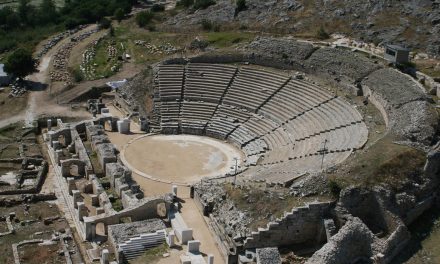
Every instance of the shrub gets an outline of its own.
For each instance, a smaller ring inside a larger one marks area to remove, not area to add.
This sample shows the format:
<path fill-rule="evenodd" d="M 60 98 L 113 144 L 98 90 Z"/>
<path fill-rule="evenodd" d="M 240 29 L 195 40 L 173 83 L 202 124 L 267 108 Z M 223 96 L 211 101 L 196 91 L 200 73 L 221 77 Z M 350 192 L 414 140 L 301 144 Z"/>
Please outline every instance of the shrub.
<path fill-rule="evenodd" d="M 117 8 L 114 14 L 115 19 L 119 22 L 121 22 L 124 17 L 125 16 L 124 11 L 122 8 L 118 8 L 118 10 Z"/>
<path fill-rule="evenodd" d="M 80 69 L 76 68 L 72 70 L 72 75 L 74 79 L 75 82 L 80 82 L 84 80 L 83 74 L 82 73 Z"/>
<path fill-rule="evenodd" d="M 210 6 L 215 4 L 217 3 L 213 0 L 195 0 L 194 7 L 196 9 L 205 9 Z"/>
<path fill-rule="evenodd" d="M 329 32 L 328 34 L 323 26 L 321 26 L 318 30 L 316 34 L 316 37 L 321 40 L 324 40 L 329 38 L 330 37 Z"/>
<path fill-rule="evenodd" d="M 200 23 L 202 27 L 202 29 L 207 31 L 211 31 L 213 27 L 213 23 L 210 20 L 206 19 L 202 19 Z"/>
<path fill-rule="evenodd" d="M 64 24 L 65 24 L 66 29 L 70 30 L 73 29 L 80 24 L 80 21 L 76 19 L 72 18 L 70 18 L 66 20 Z"/>
<path fill-rule="evenodd" d="M 237 14 L 242 11 L 246 10 L 247 6 L 246 5 L 246 0 L 237 0 L 236 5 L 235 14 Z"/>
<path fill-rule="evenodd" d="M 148 11 L 142 11 L 137 14 L 135 20 L 136 18 L 136 23 L 137 23 L 139 27 L 144 27 L 150 23 L 154 16 L 154 15 L 152 12 Z"/>
<path fill-rule="evenodd" d="M 166 8 L 162 5 L 158 4 L 154 4 L 151 8 L 151 11 L 154 12 L 163 12 L 165 9 Z"/>
<path fill-rule="evenodd" d="M 110 20 L 106 18 L 102 18 L 99 22 L 99 27 L 102 29 L 106 29 L 110 28 L 111 24 L 111 21 Z"/>
<path fill-rule="evenodd" d="M 181 0 L 177 2 L 176 5 L 177 7 L 181 7 L 188 8 L 194 4 L 194 0 Z"/>
<path fill-rule="evenodd" d="M 341 188 L 337 182 L 333 180 L 330 180 L 328 184 L 329 189 L 333 196 L 335 197 L 339 197 L 340 191 L 341 193 Z"/>
<path fill-rule="evenodd" d="M 202 19 L 200 23 L 202 27 L 203 30 L 210 31 L 219 32 L 220 30 L 220 25 L 207 19 Z"/>
<path fill-rule="evenodd" d="M 203 50 L 208 47 L 209 44 L 208 41 L 198 39 L 194 39 L 190 44 L 189 48 L 192 50 L 198 49 Z"/>

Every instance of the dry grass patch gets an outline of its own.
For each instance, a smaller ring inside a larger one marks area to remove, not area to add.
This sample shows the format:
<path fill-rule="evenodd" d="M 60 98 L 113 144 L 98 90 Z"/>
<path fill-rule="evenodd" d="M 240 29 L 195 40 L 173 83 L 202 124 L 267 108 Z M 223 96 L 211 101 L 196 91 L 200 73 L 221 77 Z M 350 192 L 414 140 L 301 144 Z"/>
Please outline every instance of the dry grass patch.
<path fill-rule="evenodd" d="M 248 212 L 249 216 L 256 220 L 250 224 L 249 228 L 256 231 L 258 227 L 264 227 L 272 219 L 278 218 L 283 216 L 285 212 L 289 212 L 296 207 L 300 207 L 312 202 L 326 202 L 333 199 L 329 196 L 297 197 L 289 195 L 285 189 L 273 190 L 250 187 L 248 190 L 237 188 L 227 183 L 224 188 L 225 188 L 228 198 L 231 199 L 239 210 Z"/>
<path fill-rule="evenodd" d="M 396 190 L 404 188 L 407 184 L 418 182 L 423 173 L 423 166 L 426 160 L 426 156 L 424 152 L 410 147 L 393 143 L 392 135 L 388 135 L 383 138 L 367 149 L 358 153 L 347 161 L 345 167 L 335 173 L 330 173 L 329 178 L 335 181 L 342 186 L 355 185 L 368 186 L 372 186 L 385 184 Z"/>
<path fill-rule="evenodd" d="M 9 98 L 9 93 L 11 90 L 10 86 L 3 89 L 5 90 L 0 91 L 0 119 L 4 119 L 17 115 L 22 112 L 26 109 L 28 97 L 28 93 L 27 93 L 22 96 Z"/>
<path fill-rule="evenodd" d="M 167 253 L 169 250 L 169 246 L 168 248 L 167 244 L 161 244 L 163 245 L 149 249 L 141 256 L 135 259 L 129 261 L 130 264 L 150 264 L 158 262 L 162 257 L 163 259 L 163 254 Z"/>

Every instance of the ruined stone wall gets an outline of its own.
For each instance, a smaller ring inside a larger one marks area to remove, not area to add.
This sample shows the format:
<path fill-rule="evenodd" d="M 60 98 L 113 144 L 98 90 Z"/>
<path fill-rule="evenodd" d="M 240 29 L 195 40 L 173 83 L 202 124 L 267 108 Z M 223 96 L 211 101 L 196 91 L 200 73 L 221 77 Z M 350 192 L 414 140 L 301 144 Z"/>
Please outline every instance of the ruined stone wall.
<path fill-rule="evenodd" d="M 48 162 L 44 160 L 36 159 L 32 159 L 27 158 L 23 159 L 0 160 L 1 163 L 8 165 L 8 163 L 13 166 L 19 164 L 23 166 L 29 162 L 36 164 L 41 167 L 37 171 L 27 172 L 33 175 L 37 175 L 34 177 L 30 177 L 34 179 L 34 184 L 30 186 L 26 186 L 22 188 L 17 188 L 16 186 L 12 186 L 8 189 L 0 191 L 0 195 L 6 195 L 29 194 L 35 194 L 39 192 L 43 184 L 47 174 L 48 170 Z M 21 172 L 21 177 L 27 178 L 23 173 L 25 172 Z"/>
<path fill-rule="evenodd" d="M 407 228 L 403 223 L 399 223 L 398 227 L 394 231 L 385 241 L 376 238 L 373 244 L 373 250 L 376 254 L 374 258 L 381 263 L 389 263 L 394 257 L 398 255 L 401 250 L 403 250 L 409 241 L 410 237 L 410 234 Z"/>
<path fill-rule="evenodd" d="M 330 203 L 312 203 L 307 206 L 295 208 L 292 212 L 286 213 L 284 217 L 274 222 L 269 223 L 266 228 L 261 229 L 257 232 L 253 232 L 251 237 L 247 238 L 244 243 L 244 248 L 274 247 L 287 245 L 307 243 L 310 242 L 323 242 L 323 238 L 317 236 L 323 228 L 323 223 L 322 219 L 328 214 L 332 204 Z"/>
<path fill-rule="evenodd" d="M 355 217 L 347 222 L 336 235 L 333 236 L 321 249 L 317 251 L 307 260 L 306 264 L 349 264 L 354 263 L 358 260 L 363 259 L 369 260 L 373 253 L 372 246 L 374 236 L 365 224 L 360 219 Z"/>
<path fill-rule="evenodd" d="M 78 159 L 82 160 L 85 164 L 86 172 L 86 176 L 87 176 L 93 172 L 93 168 L 87 152 L 85 147 L 81 139 L 77 130 L 79 128 L 73 128 L 72 130 L 71 128 L 71 133 L 74 140 L 73 142 L 74 144 L 75 152 L 78 156 Z"/>

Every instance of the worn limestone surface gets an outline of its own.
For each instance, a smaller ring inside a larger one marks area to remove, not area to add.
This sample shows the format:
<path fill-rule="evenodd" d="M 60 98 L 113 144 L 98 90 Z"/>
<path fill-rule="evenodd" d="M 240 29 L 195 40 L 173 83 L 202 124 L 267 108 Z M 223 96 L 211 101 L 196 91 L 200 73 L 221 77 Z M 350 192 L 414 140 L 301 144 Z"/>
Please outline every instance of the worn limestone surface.
<path fill-rule="evenodd" d="M 147 220 L 134 222 L 130 223 L 118 224 L 109 226 L 109 233 L 112 237 L 112 238 L 116 245 L 122 243 L 130 238 L 146 233 L 153 233 L 158 230 L 167 229 L 162 219 L 149 219 Z"/>
<path fill-rule="evenodd" d="M 275 60 L 283 61 L 285 64 L 299 67 L 303 67 L 304 62 L 316 49 L 312 44 L 304 42 L 300 42 L 290 39 L 284 38 L 262 37 L 257 37 L 254 41 L 244 48 L 245 51 L 251 53 L 255 56 L 263 56 L 271 58 Z"/>
<path fill-rule="evenodd" d="M 376 64 L 367 58 L 363 56 L 344 49 L 338 49 L 327 47 L 325 48 L 321 48 L 315 51 L 308 59 L 305 63 L 305 66 L 308 71 L 319 73 L 332 76 L 335 78 L 346 78 L 353 82 L 361 81 L 360 80 L 381 67 L 379 64 Z"/>
<path fill-rule="evenodd" d="M 362 81 L 362 88 L 372 90 L 372 97 L 378 97 L 382 101 L 379 103 L 383 105 L 388 115 L 390 130 L 397 135 L 402 137 L 406 140 L 417 142 L 427 145 L 431 145 L 435 139 L 434 137 L 437 127 L 437 116 L 435 112 L 431 110 L 428 102 L 428 98 L 419 86 L 408 76 L 389 68 L 381 69 L 372 73 Z"/>
<path fill-rule="evenodd" d="M 277 248 L 271 247 L 273 248 L 260 248 L 256 250 L 257 259 L 257 263 L 262 264 L 281 264 L 281 259 L 280 254 Z"/>
<path fill-rule="evenodd" d="M 384 68 L 371 73 L 362 81 L 362 85 L 365 85 L 371 88 L 394 107 L 398 107 L 406 103 L 413 101 L 422 100 L 428 99 L 421 89 L 410 77 L 395 70 L 390 68 Z"/>
<path fill-rule="evenodd" d="M 310 264 L 348 264 L 362 256 L 368 259 L 372 256 L 372 250 L 371 245 L 373 242 L 374 235 L 362 221 L 358 218 L 354 217 L 343 226 L 336 235 L 335 235 L 305 263 Z"/>
<path fill-rule="evenodd" d="M 392 117 L 395 121 L 393 125 L 393 131 L 399 135 L 400 135 L 412 142 L 418 142 L 426 145 L 430 145 L 435 142 L 435 135 L 438 128 L 438 122 L 436 113 L 431 109 L 428 102 L 424 101 L 414 101 L 404 105 L 392 113 Z"/>

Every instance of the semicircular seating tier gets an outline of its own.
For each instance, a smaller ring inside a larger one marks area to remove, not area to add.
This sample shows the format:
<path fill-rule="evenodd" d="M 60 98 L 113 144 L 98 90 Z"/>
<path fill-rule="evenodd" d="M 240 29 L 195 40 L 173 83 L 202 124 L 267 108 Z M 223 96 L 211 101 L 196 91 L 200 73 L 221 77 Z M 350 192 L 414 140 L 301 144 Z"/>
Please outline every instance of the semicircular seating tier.
<path fill-rule="evenodd" d="M 221 64 L 189 63 L 185 65 L 160 65 L 155 78 L 156 89 L 155 110 L 160 116 L 160 133 L 204 135 L 227 141 L 242 149 L 246 156 L 246 164 L 249 169 L 243 174 L 252 179 L 284 184 L 307 172 L 318 171 L 335 165 L 343 161 L 354 151 L 363 147 L 368 138 L 368 130 L 359 112 L 343 99 L 311 83 L 267 70 L 249 66 L 241 66 Z"/>

